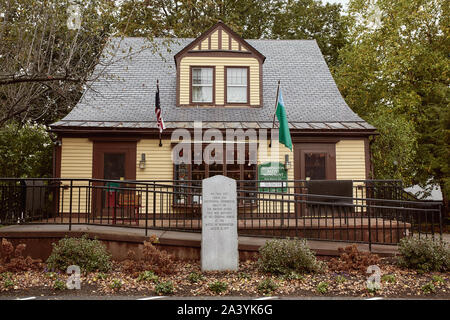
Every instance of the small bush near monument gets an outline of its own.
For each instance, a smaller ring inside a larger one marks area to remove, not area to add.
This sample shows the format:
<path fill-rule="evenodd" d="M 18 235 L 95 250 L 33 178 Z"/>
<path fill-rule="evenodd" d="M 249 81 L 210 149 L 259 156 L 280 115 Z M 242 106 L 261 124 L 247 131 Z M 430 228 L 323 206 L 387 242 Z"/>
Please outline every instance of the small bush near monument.
<path fill-rule="evenodd" d="M 175 262 L 174 257 L 170 254 L 163 250 L 159 250 L 153 243 L 157 243 L 158 239 L 152 239 L 149 241 L 144 241 L 144 247 L 142 252 L 143 256 L 143 259 L 137 259 L 135 252 L 130 250 L 128 253 L 128 259 L 123 262 L 123 266 L 124 270 L 132 274 L 136 274 L 137 275 L 144 271 L 151 270 L 157 275 L 162 275 L 174 273 L 176 270 L 174 262 Z"/>
<path fill-rule="evenodd" d="M 50 270 L 57 270 L 65 272 L 70 265 L 75 265 L 79 266 L 82 272 L 95 272 L 93 271 L 108 272 L 111 268 L 111 255 L 100 241 L 96 240 L 88 239 L 86 234 L 79 238 L 67 238 L 62 239 L 57 243 L 53 245 L 53 249 L 51 254 L 47 261 L 47 268 Z"/>
<path fill-rule="evenodd" d="M 399 251 L 400 255 L 398 259 L 398 263 L 401 267 L 415 269 L 421 272 L 439 271 L 446 272 L 450 270 L 450 245 L 444 241 L 429 239 L 414 237 L 407 237 L 402 239 L 399 244 Z"/>
<path fill-rule="evenodd" d="M 259 250 L 260 258 L 258 262 L 260 269 L 264 272 L 279 274 L 291 274 L 292 272 L 303 273 L 312 273 L 321 271 L 323 268 L 323 264 L 317 260 L 313 252 L 309 248 L 304 240 L 294 239 L 276 239 L 267 241 Z"/>
<path fill-rule="evenodd" d="M 340 253 L 339 258 L 335 258 L 331 260 L 329 266 L 332 270 L 339 271 L 358 271 L 366 273 L 367 269 L 370 265 L 377 265 L 380 261 L 379 255 L 373 254 L 369 252 L 363 252 L 359 251 L 356 245 L 352 245 L 345 248 L 339 248 Z"/>

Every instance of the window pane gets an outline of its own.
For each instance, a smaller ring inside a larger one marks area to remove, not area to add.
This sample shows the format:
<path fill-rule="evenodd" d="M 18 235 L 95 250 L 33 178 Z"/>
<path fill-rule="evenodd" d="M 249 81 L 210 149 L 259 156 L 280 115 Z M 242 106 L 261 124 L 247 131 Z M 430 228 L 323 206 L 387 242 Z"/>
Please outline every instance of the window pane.
<path fill-rule="evenodd" d="M 227 102 L 232 103 L 243 103 L 247 102 L 247 87 L 228 87 L 227 90 Z"/>
<path fill-rule="evenodd" d="M 213 99 L 212 100 L 213 90 L 213 68 L 192 68 L 192 102 L 206 102 L 211 103 Z"/>
<path fill-rule="evenodd" d="M 212 86 L 193 86 L 192 89 L 192 101 L 195 102 L 212 102 Z"/>
<path fill-rule="evenodd" d="M 230 85 L 241 85 L 246 86 L 247 84 L 247 69 L 245 68 L 227 68 L 227 84 Z"/>
<path fill-rule="evenodd" d="M 118 180 L 121 178 L 125 178 L 125 154 L 104 153 L 104 179 L 111 180 Z"/>
<path fill-rule="evenodd" d="M 193 68 L 192 71 L 193 80 L 193 84 L 198 84 L 202 85 L 206 84 L 208 85 L 212 85 L 213 81 L 213 72 L 212 68 Z"/>
<path fill-rule="evenodd" d="M 311 180 L 326 180 L 326 153 L 309 153 L 305 155 L 305 172 L 306 178 L 309 178 Z"/>
<path fill-rule="evenodd" d="M 247 72 L 247 68 L 227 68 L 227 103 L 244 103 L 248 102 L 247 91 L 248 76 Z"/>

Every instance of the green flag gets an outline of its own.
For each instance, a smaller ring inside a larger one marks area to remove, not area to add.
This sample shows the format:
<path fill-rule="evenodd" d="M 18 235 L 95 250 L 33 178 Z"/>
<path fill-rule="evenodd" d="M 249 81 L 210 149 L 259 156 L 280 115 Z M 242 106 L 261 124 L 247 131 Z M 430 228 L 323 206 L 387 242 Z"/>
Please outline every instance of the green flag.
<path fill-rule="evenodd" d="M 276 115 L 279 122 L 279 142 L 283 144 L 292 151 L 292 142 L 289 127 L 285 108 L 284 103 L 281 92 L 281 88 L 279 91 L 277 106 L 276 111 Z"/>

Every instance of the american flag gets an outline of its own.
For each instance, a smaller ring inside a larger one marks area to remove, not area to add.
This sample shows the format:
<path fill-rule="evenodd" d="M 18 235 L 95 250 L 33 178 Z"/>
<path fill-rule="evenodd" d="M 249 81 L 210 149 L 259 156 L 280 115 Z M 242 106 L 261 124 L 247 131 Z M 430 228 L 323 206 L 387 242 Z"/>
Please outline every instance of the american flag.
<path fill-rule="evenodd" d="M 157 81 L 157 89 L 155 99 L 155 112 L 157 119 L 157 125 L 161 133 L 165 128 L 164 122 L 161 115 L 160 99 L 159 92 L 159 81 Z"/>

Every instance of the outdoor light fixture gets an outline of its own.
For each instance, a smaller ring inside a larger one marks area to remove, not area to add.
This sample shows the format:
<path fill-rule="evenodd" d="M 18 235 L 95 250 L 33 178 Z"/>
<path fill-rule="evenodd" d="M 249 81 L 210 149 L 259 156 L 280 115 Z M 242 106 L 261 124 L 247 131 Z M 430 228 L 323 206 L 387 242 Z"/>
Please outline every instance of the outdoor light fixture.
<path fill-rule="evenodd" d="M 146 157 L 145 153 L 142 153 L 141 155 L 141 159 L 139 163 L 139 168 L 141 169 L 145 169 L 146 165 Z"/>
<path fill-rule="evenodd" d="M 291 169 L 291 164 L 289 160 L 289 156 L 287 153 L 285 156 L 285 168 L 286 170 Z"/>

